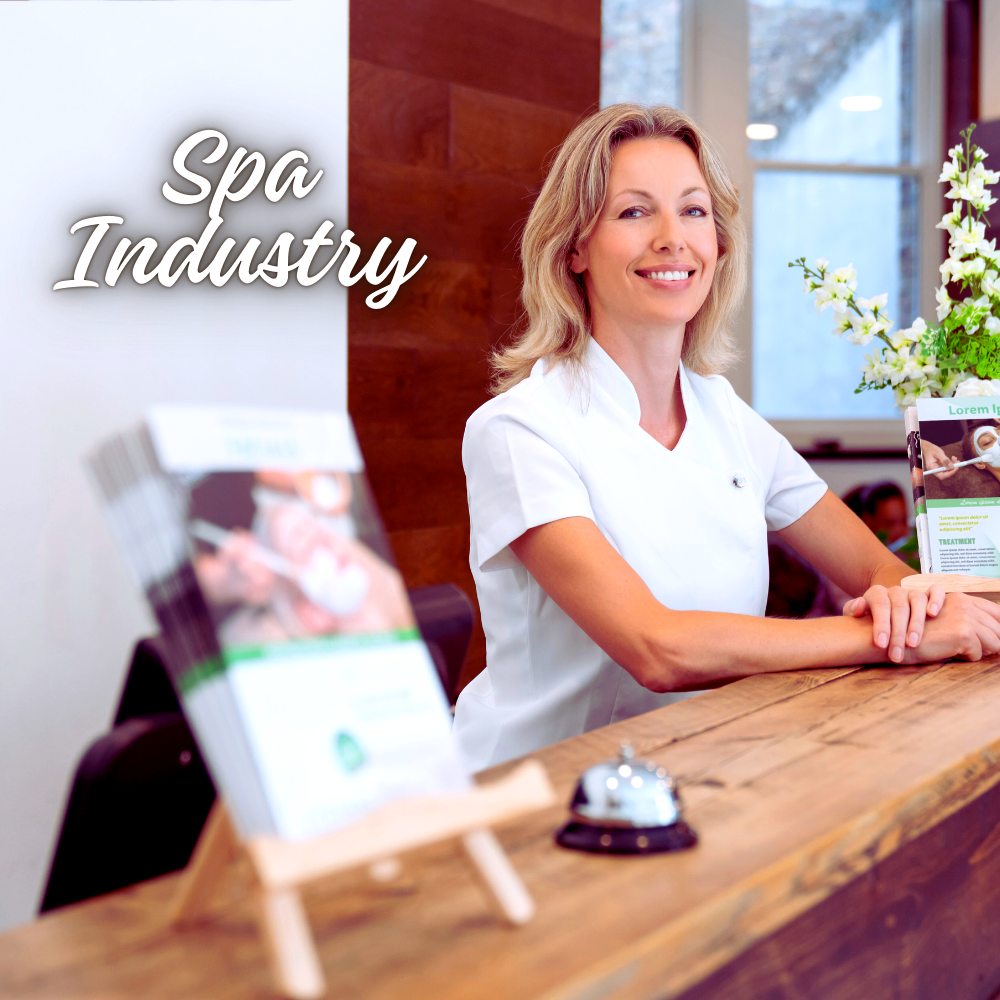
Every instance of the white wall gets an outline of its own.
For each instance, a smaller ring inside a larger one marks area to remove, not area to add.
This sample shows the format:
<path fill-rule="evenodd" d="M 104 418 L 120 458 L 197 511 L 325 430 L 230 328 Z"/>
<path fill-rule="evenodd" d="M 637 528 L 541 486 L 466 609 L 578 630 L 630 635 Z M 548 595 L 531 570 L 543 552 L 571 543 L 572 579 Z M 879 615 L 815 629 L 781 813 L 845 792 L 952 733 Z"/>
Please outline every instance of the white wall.
<path fill-rule="evenodd" d="M 169 163 L 178 141 L 200 128 L 214 128 L 271 160 L 290 148 L 302 148 L 326 174 L 311 196 L 270 204 L 260 191 L 225 210 L 225 231 L 240 239 L 255 234 L 268 245 L 284 228 L 303 238 L 327 217 L 341 230 L 347 218 L 347 0 L 292 0 L 282 3 L 89 2 L 0 4 L 0 375 L 0 928 L 31 918 L 39 896 L 71 772 L 87 743 L 107 728 L 132 642 L 153 625 L 114 548 L 81 465 L 81 457 L 102 435 L 135 421 L 153 401 L 232 402 L 343 408 L 346 400 L 346 302 L 344 291 L 331 277 L 310 288 L 225 285 L 136 286 L 127 275 L 116 287 L 52 292 L 53 282 L 70 276 L 83 239 L 67 232 L 72 222 L 92 214 L 117 214 L 126 220 L 105 242 L 146 236 L 165 241 L 202 232 L 206 206 L 177 207 L 163 199 L 159 187 L 173 176 Z"/>

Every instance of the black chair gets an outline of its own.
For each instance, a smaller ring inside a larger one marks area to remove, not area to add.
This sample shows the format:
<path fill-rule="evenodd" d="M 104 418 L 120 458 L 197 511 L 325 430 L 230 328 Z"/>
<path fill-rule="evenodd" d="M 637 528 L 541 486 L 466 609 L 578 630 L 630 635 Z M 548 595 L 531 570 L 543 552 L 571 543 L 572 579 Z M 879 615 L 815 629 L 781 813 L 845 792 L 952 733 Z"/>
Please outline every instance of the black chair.
<path fill-rule="evenodd" d="M 77 768 L 40 912 L 129 885 L 183 867 L 188 861 L 216 793 L 186 722 L 180 712 L 167 712 L 128 719 L 90 745 Z"/>
<path fill-rule="evenodd" d="M 159 637 L 149 637 L 136 644 L 114 718 L 114 729 L 91 744 L 77 768 L 39 912 L 44 912 L 181 868 L 187 864 L 215 797 L 215 790 L 185 719 L 165 667 L 165 645 Z M 452 700 L 471 635 L 474 618 L 471 601 L 459 587 L 449 584 L 409 591 L 418 625 L 430 651 L 447 697 Z"/>

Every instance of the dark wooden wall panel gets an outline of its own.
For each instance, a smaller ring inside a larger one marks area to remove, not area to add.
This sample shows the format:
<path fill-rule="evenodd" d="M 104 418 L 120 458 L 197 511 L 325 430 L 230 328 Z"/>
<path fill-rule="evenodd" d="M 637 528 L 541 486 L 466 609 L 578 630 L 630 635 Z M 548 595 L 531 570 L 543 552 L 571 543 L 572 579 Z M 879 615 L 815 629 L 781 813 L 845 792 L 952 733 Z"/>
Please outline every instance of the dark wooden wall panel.
<path fill-rule="evenodd" d="M 600 1 L 592 0 L 354 0 L 351 11 L 349 224 L 361 246 L 371 248 L 381 237 L 414 238 L 428 261 L 385 310 L 367 309 L 361 285 L 349 292 L 349 402 L 375 490 L 402 570 L 410 587 L 452 581 L 476 597 L 468 560 L 468 518 L 460 446 L 467 417 L 488 398 L 488 355 L 517 319 L 519 280 L 516 242 L 543 178 L 548 157 L 582 115 L 596 107 L 599 93 Z M 485 665 L 485 640 L 478 626 L 462 678 L 465 683 Z"/>

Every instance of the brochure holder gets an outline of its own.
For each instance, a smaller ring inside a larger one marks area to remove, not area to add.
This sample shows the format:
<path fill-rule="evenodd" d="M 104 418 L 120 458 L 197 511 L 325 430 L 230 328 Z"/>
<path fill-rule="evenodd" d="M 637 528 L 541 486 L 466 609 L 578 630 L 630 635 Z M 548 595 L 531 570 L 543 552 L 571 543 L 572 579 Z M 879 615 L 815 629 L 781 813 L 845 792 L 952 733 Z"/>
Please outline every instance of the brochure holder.
<path fill-rule="evenodd" d="M 905 577 L 900 584 L 905 589 L 911 589 L 927 592 L 934 583 L 942 585 L 946 593 L 965 593 L 1000 603 L 1000 579 L 959 574 L 931 573 L 927 574 L 917 574 Z"/>
<path fill-rule="evenodd" d="M 312 1000 L 325 994 L 326 984 L 299 891 L 302 885 L 338 871 L 368 863 L 371 876 L 381 882 L 393 878 L 399 869 L 397 854 L 441 840 L 459 837 L 466 856 L 496 914 L 514 926 L 528 923 L 535 913 L 534 902 L 489 827 L 508 819 L 552 805 L 556 799 L 545 770 L 537 761 L 527 761 L 500 780 L 458 793 L 400 799 L 380 807 L 353 824 L 306 841 L 290 842 L 271 835 L 255 837 L 243 844 L 237 839 L 224 805 L 217 800 L 186 869 L 175 900 L 172 922 L 176 928 L 189 927 L 203 918 L 213 891 L 236 853 L 245 849 L 256 877 L 255 908 L 262 939 L 268 951 L 277 991 L 294 1000 Z"/>

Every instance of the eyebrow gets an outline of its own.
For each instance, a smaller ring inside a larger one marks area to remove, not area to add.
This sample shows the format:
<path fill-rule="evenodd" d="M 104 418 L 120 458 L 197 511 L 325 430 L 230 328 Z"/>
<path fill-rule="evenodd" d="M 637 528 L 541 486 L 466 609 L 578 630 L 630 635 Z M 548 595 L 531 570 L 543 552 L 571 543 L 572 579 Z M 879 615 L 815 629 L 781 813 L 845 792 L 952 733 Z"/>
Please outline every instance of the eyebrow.
<path fill-rule="evenodd" d="M 653 195 L 649 192 L 642 189 L 626 189 L 617 193 L 616 197 L 628 194 L 635 194 L 650 200 L 655 200 Z M 694 186 L 684 190 L 679 197 L 684 198 L 693 193 L 698 192 L 704 193 L 710 197 L 709 192 L 705 189 L 699 186 Z"/>

